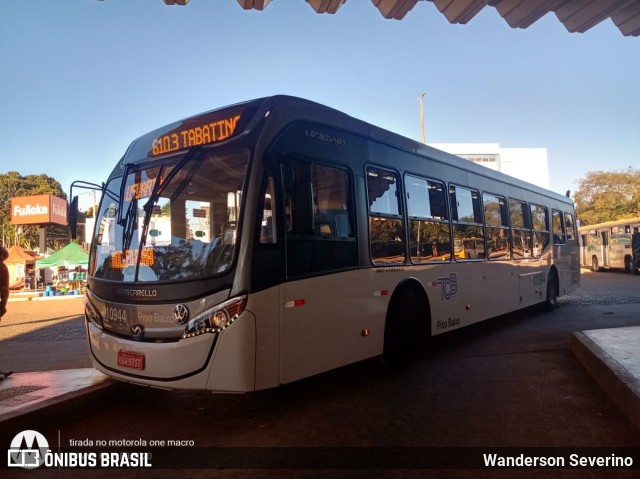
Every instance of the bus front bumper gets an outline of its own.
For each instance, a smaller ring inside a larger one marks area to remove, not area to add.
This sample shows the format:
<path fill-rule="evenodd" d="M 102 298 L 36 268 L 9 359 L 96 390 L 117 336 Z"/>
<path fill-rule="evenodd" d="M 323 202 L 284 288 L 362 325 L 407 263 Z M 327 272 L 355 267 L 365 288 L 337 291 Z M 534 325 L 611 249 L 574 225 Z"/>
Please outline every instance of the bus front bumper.
<path fill-rule="evenodd" d="M 157 343 L 133 341 L 114 336 L 101 330 L 95 324 L 88 322 L 87 329 L 90 349 L 95 367 L 102 372 L 117 379 L 134 383 L 171 389 L 206 389 L 209 372 L 208 366 L 214 351 L 218 336 L 217 334 L 207 334 L 185 340 Z"/>
<path fill-rule="evenodd" d="M 112 335 L 100 329 L 92 322 L 86 322 L 90 349 L 94 367 L 105 374 L 116 379 L 137 384 L 167 389 L 209 390 L 224 392 L 243 392 L 255 390 L 255 316 L 246 310 L 233 326 L 220 333 L 208 333 L 172 342 L 155 343 L 134 341 Z"/>

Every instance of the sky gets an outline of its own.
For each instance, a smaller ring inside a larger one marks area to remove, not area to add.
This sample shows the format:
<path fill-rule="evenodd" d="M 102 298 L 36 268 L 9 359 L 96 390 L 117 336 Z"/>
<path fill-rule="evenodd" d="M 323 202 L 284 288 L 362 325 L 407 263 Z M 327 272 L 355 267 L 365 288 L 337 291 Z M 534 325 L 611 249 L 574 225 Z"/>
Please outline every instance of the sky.
<path fill-rule="evenodd" d="M 191 0 L 187 6 L 166 6 L 162 0 L 24 0 L 3 2 L 0 14 L 0 172 L 17 171 L 23 175 L 44 173 L 58 180 L 67 194 L 72 180 L 103 183 L 132 140 L 169 122 L 230 104 L 273 94 L 295 95 L 322 103 L 360 119 L 420 141 L 419 95 L 424 95 L 426 143 L 497 143 L 506 148 L 547 148 L 551 189 L 563 194 L 589 172 L 640 167 L 640 38 L 624 37 L 609 19 L 582 34 L 568 32 L 552 12 L 527 29 L 511 29 L 493 7 L 486 7 L 466 25 L 451 25 L 431 2 L 419 2 L 401 21 L 384 19 L 369 0 L 349 0 L 334 14 L 318 14 L 303 0 L 273 0 L 264 11 L 244 11 L 235 0 Z"/>

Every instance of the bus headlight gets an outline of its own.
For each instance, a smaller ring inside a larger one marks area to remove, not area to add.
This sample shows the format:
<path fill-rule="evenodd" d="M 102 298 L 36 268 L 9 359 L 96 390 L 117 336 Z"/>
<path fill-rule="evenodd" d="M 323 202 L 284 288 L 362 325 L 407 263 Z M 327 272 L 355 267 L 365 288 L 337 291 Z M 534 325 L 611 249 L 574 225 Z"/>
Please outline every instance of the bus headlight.
<path fill-rule="evenodd" d="M 217 333 L 229 327 L 240 315 L 245 310 L 248 296 L 244 295 L 227 301 L 205 311 L 188 322 L 182 338 L 187 338 L 206 333 Z"/>
<path fill-rule="evenodd" d="M 219 328 L 225 327 L 229 323 L 229 318 L 225 310 L 218 310 L 210 317 L 210 322 L 214 327 Z"/>

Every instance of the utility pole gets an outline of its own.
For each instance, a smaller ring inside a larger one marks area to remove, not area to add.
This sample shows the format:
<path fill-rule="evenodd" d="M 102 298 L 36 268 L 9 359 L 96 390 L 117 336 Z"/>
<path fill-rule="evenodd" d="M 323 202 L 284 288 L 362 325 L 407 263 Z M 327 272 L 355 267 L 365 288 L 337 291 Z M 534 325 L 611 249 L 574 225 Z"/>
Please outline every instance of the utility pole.
<path fill-rule="evenodd" d="M 96 197 L 95 190 L 92 190 L 92 198 L 93 202 L 92 209 L 92 216 L 94 221 L 94 225 L 95 225 L 96 213 Z"/>
<path fill-rule="evenodd" d="M 418 99 L 419 103 L 420 111 L 420 119 L 421 137 L 421 141 L 424 145 L 425 143 L 425 138 L 424 117 L 424 112 L 423 99 L 427 92 L 423 92 Z"/>

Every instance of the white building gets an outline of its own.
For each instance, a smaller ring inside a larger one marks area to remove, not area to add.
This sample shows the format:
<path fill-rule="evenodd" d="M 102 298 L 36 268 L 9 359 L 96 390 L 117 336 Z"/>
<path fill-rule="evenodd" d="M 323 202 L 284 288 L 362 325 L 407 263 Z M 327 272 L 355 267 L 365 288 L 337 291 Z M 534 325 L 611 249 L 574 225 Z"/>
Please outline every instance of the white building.
<path fill-rule="evenodd" d="M 498 143 L 429 143 L 429 146 L 454 154 L 484 166 L 501 172 L 544 188 L 550 188 L 547 153 L 547 148 L 501 148 Z"/>

